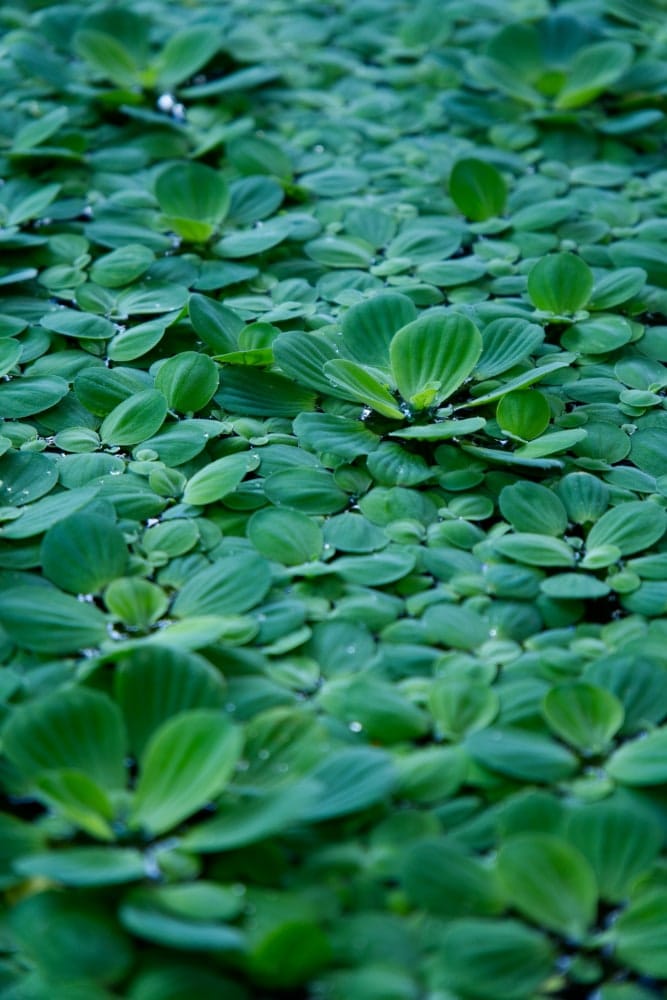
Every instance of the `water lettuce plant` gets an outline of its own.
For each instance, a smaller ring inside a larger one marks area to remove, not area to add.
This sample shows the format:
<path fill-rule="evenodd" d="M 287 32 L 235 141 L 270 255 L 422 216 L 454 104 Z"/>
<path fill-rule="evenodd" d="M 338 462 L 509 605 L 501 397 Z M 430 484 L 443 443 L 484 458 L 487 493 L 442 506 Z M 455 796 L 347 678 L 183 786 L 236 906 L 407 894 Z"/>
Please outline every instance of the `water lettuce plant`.
<path fill-rule="evenodd" d="M 4 1000 L 219 1000 L 549 1000 L 649 1000 L 667 991 L 667 460 L 667 286 L 665 202 L 665 32 L 662 0 L 364 1 L 329 4 L 300 0 L 63 4 L 17 0 L 0 10 L 0 885 L 0 997 Z"/>

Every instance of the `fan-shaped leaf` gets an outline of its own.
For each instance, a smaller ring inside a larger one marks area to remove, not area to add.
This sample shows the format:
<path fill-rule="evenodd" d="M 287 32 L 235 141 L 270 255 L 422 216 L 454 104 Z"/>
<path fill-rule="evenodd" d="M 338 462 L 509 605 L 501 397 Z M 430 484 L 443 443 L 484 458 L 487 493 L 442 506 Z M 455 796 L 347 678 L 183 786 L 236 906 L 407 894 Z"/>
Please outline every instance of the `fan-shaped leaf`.
<path fill-rule="evenodd" d="M 152 734 L 164 721 L 182 712 L 202 708 L 221 708 L 224 702 L 224 683 L 220 674 L 204 659 L 191 652 L 174 648 L 143 645 L 131 650 L 119 659 L 114 677 L 115 695 L 124 717 L 128 732 L 130 748 L 138 757 L 142 756 L 146 745 Z"/>
<path fill-rule="evenodd" d="M 44 574 L 56 585 L 73 594 L 96 594 L 112 580 L 124 574 L 128 563 L 128 550 L 122 532 L 113 521 L 95 514 L 80 511 L 63 519 L 49 529 L 44 537 L 40 551 Z"/>
<path fill-rule="evenodd" d="M 208 240 L 226 216 L 230 202 L 229 190 L 223 176 L 212 168 L 197 162 L 171 163 L 156 180 L 155 191 L 160 207 L 167 217 L 170 226 L 184 239 L 196 242 Z"/>
<path fill-rule="evenodd" d="M 426 314 L 399 330 L 390 343 L 391 367 L 400 393 L 411 406 L 418 410 L 437 405 L 449 397 L 464 381 L 473 369 L 482 351 L 482 338 L 476 326 L 468 318 L 455 314 L 444 315 Z"/>
<path fill-rule="evenodd" d="M 630 501 L 609 510 L 592 526 L 586 541 L 587 549 L 591 550 L 603 545 L 615 545 L 623 555 L 629 555 L 648 548 L 661 538 L 667 529 L 667 514 L 663 508 L 650 502 Z"/>
<path fill-rule="evenodd" d="M 3 751 L 9 758 L 27 777 L 34 779 L 45 772 L 60 770 L 78 770 L 100 785 L 111 789 L 124 787 L 125 781 L 124 759 L 126 738 L 121 714 L 116 705 L 105 695 L 78 686 L 51 694 L 17 709 L 12 715 L 3 732 Z"/>
<path fill-rule="evenodd" d="M 154 834 L 160 834 L 175 826 L 222 792 L 232 773 L 241 752 L 243 739 L 241 731 L 220 711 L 198 709 L 181 713 L 169 719 L 154 732 L 146 748 L 131 815 L 131 824 L 149 830 Z"/>
<path fill-rule="evenodd" d="M 10 638 L 20 648 L 42 653 L 63 654 L 97 646 L 107 638 L 106 618 L 94 605 L 82 602 L 51 587 L 38 587 L 25 584 L 3 593 L 0 603 L 0 623 Z"/>
<path fill-rule="evenodd" d="M 205 505 L 221 499 L 234 491 L 248 473 L 258 467 L 260 459 L 258 455 L 250 451 L 228 455 L 205 466 L 192 476 L 187 482 L 183 495 L 183 501 L 188 504 L 197 505 Z"/>
<path fill-rule="evenodd" d="M 296 565 L 317 559 L 321 555 L 323 547 L 323 536 L 321 528 L 302 511 L 287 508 L 271 507 L 255 512 L 249 520 L 247 530 L 248 537 L 257 550 L 266 558 L 287 565 Z"/>
<path fill-rule="evenodd" d="M 593 287 L 593 275 L 585 261 L 569 252 L 546 255 L 536 263 L 528 274 L 528 293 L 531 300 L 538 309 L 555 314 L 571 314 L 580 310 L 586 305 Z"/>
<path fill-rule="evenodd" d="M 395 333 L 416 318 L 417 311 L 412 301 L 402 294 L 388 292 L 379 294 L 350 308 L 344 316 L 342 324 L 342 335 L 345 346 L 354 360 L 360 363 L 384 368 L 389 366 L 389 345 Z"/>
<path fill-rule="evenodd" d="M 576 940 L 581 940 L 595 917 L 597 901 L 597 887 L 594 872 L 585 857 L 566 841 L 552 835 L 532 833 L 512 836 L 502 845 L 497 860 L 498 872 L 509 900 L 518 911 L 542 926 Z"/>
<path fill-rule="evenodd" d="M 507 187 L 501 174 L 491 163 L 475 158 L 464 158 L 455 163 L 449 178 L 449 189 L 451 197 L 461 212 L 476 223 L 503 214 L 507 197 Z"/>
<path fill-rule="evenodd" d="M 592 753 L 599 753 L 606 748 L 623 723 L 624 714 L 622 704 L 615 696 L 603 688 L 581 682 L 554 687 L 547 694 L 543 702 L 543 712 L 551 729 L 563 740 L 579 749 Z"/>

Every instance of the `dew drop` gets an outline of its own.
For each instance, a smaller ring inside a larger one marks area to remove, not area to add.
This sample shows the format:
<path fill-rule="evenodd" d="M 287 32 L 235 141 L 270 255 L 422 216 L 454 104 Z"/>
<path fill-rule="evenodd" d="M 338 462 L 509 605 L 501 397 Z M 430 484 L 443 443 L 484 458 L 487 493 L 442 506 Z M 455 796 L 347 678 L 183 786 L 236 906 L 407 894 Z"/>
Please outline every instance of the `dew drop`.
<path fill-rule="evenodd" d="M 168 93 L 162 93 L 159 97 L 156 103 L 159 110 L 168 113 L 172 112 L 176 103 L 172 94 Z"/>
<path fill-rule="evenodd" d="M 358 733 L 363 730 L 363 726 L 361 722 L 357 721 L 353 721 L 349 723 L 348 728 L 353 732 Z"/>

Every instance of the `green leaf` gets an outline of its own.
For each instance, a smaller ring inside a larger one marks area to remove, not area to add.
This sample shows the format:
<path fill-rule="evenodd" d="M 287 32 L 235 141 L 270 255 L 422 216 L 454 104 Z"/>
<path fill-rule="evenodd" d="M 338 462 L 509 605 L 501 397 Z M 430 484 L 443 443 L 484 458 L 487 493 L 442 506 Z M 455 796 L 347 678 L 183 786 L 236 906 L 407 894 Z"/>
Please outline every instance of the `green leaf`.
<path fill-rule="evenodd" d="M 387 260 L 396 259 L 414 264 L 443 260 L 452 256 L 460 247 L 462 234 L 460 226 L 447 220 L 438 220 L 437 224 L 425 222 L 419 218 L 405 224 L 400 233 L 392 239 L 386 249 Z"/>
<path fill-rule="evenodd" d="M 547 937 L 517 921 L 476 918 L 465 918 L 448 922 L 439 937 L 436 969 L 441 971 L 444 982 L 463 996 L 479 1000 L 485 1000 L 492 996 L 500 1000 L 522 1000 L 533 995 L 552 973 L 555 949 Z"/>
<path fill-rule="evenodd" d="M 86 28 L 77 32 L 74 37 L 74 48 L 78 55 L 84 58 L 99 75 L 111 81 L 120 87 L 133 88 L 138 80 L 138 68 L 128 50 L 114 37 L 101 31 L 90 28 Z"/>
<path fill-rule="evenodd" d="M 517 318 L 498 318 L 489 323 L 482 331 L 483 349 L 475 370 L 476 377 L 480 379 L 492 378 L 506 371 L 525 359 L 541 345 L 544 339 L 544 331 L 539 326 Z"/>
<path fill-rule="evenodd" d="M 0 377 L 9 373 L 16 365 L 22 354 L 22 348 L 21 344 L 11 339 L 0 340 Z"/>
<path fill-rule="evenodd" d="M 120 402 L 105 418 L 100 429 L 100 435 L 104 443 L 112 445 L 127 446 L 137 444 L 153 436 L 161 427 L 167 414 L 167 401 L 162 393 L 154 389 L 147 389 Z"/>
<path fill-rule="evenodd" d="M 117 362 L 130 361 L 148 354 L 162 339 L 166 330 L 174 321 L 178 317 L 173 313 L 169 313 L 164 316 L 138 324 L 116 335 L 108 345 L 108 355 L 110 360 Z"/>
<path fill-rule="evenodd" d="M 587 438 L 587 430 L 583 428 L 573 428 L 566 430 L 548 432 L 530 441 L 516 450 L 515 454 L 516 458 L 538 459 L 565 451 Z"/>
<path fill-rule="evenodd" d="M 75 598 L 50 587 L 38 587 L 26 584 L 2 593 L 0 604 L 0 623 L 10 638 L 20 648 L 42 653 L 61 654 L 76 652 L 84 648 L 99 646 L 107 637 L 106 618 L 94 605 L 80 602 Z"/>
<path fill-rule="evenodd" d="M 222 953 L 228 951 L 238 952 L 244 944 L 243 934 L 238 928 L 215 918 L 200 918 L 184 915 L 168 906 L 168 896 L 159 889 L 134 889 L 124 897 L 119 912 L 121 925 L 138 938 L 160 945 L 169 950 Z M 187 984 L 188 991 L 192 988 L 193 978 L 189 977 Z M 222 987 L 227 991 L 225 980 Z M 163 887 L 169 889 L 178 887 Z"/>
<path fill-rule="evenodd" d="M 260 459 L 256 453 L 249 451 L 228 455 L 205 466 L 189 479 L 183 493 L 183 503 L 195 505 L 203 505 L 212 503 L 223 498 L 234 491 L 247 474 L 258 467 Z"/>
<path fill-rule="evenodd" d="M 633 326 L 624 316 L 610 315 L 599 315 L 589 320 L 582 321 L 574 324 L 566 331 L 561 339 L 562 346 L 567 350 L 586 355 L 594 355 L 610 353 L 630 342 L 634 336 Z"/>
<path fill-rule="evenodd" d="M 104 601 L 111 615 L 128 627 L 146 629 L 163 615 L 167 609 L 169 601 L 164 591 L 154 583 L 137 577 L 116 577 L 107 587 L 104 594 Z"/>
<path fill-rule="evenodd" d="M 345 392 L 337 389 L 325 375 L 323 370 L 326 363 L 337 359 L 337 352 L 327 339 L 314 333 L 307 333 L 299 331 L 288 331 L 277 337 L 272 344 L 274 359 L 284 373 L 299 383 L 320 393 L 345 397 Z"/>
<path fill-rule="evenodd" d="M 119 292 L 116 301 L 116 312 L 118 316 L 123 318 L 139 314 L 143 315 L 160 314 L 171 311 L 176 319 L 188 300 L 188 289 L 183 285 L 176 284 L 160 285 L 152 282 L 149 275 L 145 284 L 140 283 L 126 288 Z"/>
<path fill-rule="evenodd" d="M 482 338 L 476 326 L 467 318 L 456 314 L 442 315 L 426 314 L 401 329 L 392 339 L 390 347 L 391 366 L 400 394 L 417 410 L 437 405 L 449 397 L 465 380 L 473 369 L 482 351 Z"/>
<path fill-rule="evenodd" d="M 523 781 L 547 784 L 565 779 L 578 771 L 578 762 L 575 756 L 560 744 L 542 734 L 516 728 L 486 728 L 468 735 L 465 742 L 466 748 L 475 761 L 490 770 Z"/>
<path fill-rule="evenodd" d="M 182 712 L 198 709 L 222 708 L 225 698 L 223 677 L 208 661 L 194 653 L 164 645 L 158 648 L 144 644 L 119 656 L 114 677 L 114 694 L 123 714 L 128 734 L 130 748 L 139 759 L 143 756 L 146 745 L 153 733 L 165 721 Z"/>
<path fill-rule="evenodd" d="M 559 566 L 566 567 L 573 566 L 575 561 L 574 552 L 566 542 L 549 536 L 530 532 L 522 532 L 505 535 L 493 540 L 493 546 L 500 554 L 508 557 L 518 562 L 540 567 L 545 566 Z"/>
<path fill-rule="evenodd" d="M 348 495 L 337 486 L 332 473 L 324 469 L 294 467 L 276 471 L 267 477 L 264 484 L 264 493 L 268 500 L 279 506 L 284 505 L 309 514 L 330 514 L 338 512 L 348 506 L 349 500 Z"/>
<path fill-rule="evenodd" d="M 626 899 L 634 883 L 641 874 L 649 870 L 659 855 L 663 838 L 660 826 L 649 812 L 638 809 L 636 803 L 631 810 L 623 800 L 614 798 L 574 808 L 569 815 L 566 830 L 568 840 L 582 852 L 594 869 L 602 898 L 613 903 L 621 903 Z"/>
<path fill-rule="evenodd" d="M 152 70 L 160 87 L 167 90 L 177 87 L 182 82 L 192 76 L 214 56 L 220 46 L 220 40 L 209 26 L 201 24 L 185 28 L 170 35 L 166 44 L 153 64 Z"/>
<path fill-rule="evenodd" d="M 360 421 L 324 413 L 302 413 L 293 421 L 293 428 L 301 447 L 320 455 L 329 454 L 351 461 L 361 455 L 366 455 L 374 451 L 380 439 Z"/>
<path fill-rule="evenodd" d="M 128 550 L 122 532 L 113 521 L 95 514 L 80 511 L 60 521 L 46 532 L 41 546 L 40 553 L 44 575 L 58 586 L 72 594 L 96 594 L 112 580 L 124 574 L 128 563 Z"/>
<path fill-rule="evenodd" d="M 324 363 L 323 372 L 337 390 L 347 398 L 357 401 L 362 404 L 367 405 L 381 414 L 392 419 L 403 420 L 405 416 L 385 383 L 381 381 L 370 369 L 349 360 L 332 360 Z"/>
<path fill-rule="evenodd" d="M 304 411 L 311 411 L 315 409 L 315 393 L 295 385 L 293 381 L 278 374 L 239 367 L 227 367 L 222 370 L 220 378 L 220 390 L 216 395 L 216 400 L 228 413 L 264 417 L 295 417 Z"/>
<path fill-rule="evenodd" d="M 566 841 L 549 834 L 518 834 L 507 839 L 501 847 L 497 859 L 497 869 L 509 902 L 524 916 L 546 928 L 571 939 L 582 940 L 595 917 L 597 904 L 597 886 L 593 870 L 584 856 Z"/>
<path fill-rule="evenodd" d="M 538 366 L 513 378 L 508 382 L 502 383 L 492 390 L 482 396 L 477 396 L 466 401 L 458 406 L 454 406 L 454 411 L 464 408 L 480 406 L 499 399 L 511 391 L 528 387 L 546 376 L 567 366 L 568 360 L 563 360 L 561 355 L 561 360 L 557 360 Z"/>
<path fill-rule="evenodd" d="M 252 975 L 260 982 L 275 985 L 280 989 L 295 988 L 316 976 L 331 960 L 331 947 L 327 937 L 321 928 L 309 921 L 296 919 L 290 919 L 288 915 L 284 920 L 255 942 L 248 955 L 248 964 Z"/>
<path fill-rule="evenodd" d="M 262 602 L 271 584 L 271 576 L 269 566 L 265 559 L 250 550 L 238 555 L 227 555 L 192 576 L 182 588 L 177 596 L 172 609 L 173 615 L 178 618 L 185 618 L 195 615 L 232 615 L 242 613 Z"/>
<path fill-rule="evenodd" d="M 486 423 L 486 419 L 479 417 L 463 419 L 443 420 L 433 424 L 417 424 L 398 430 L 389 432 L 391 436 L 409 440 L 432 441 L 442 441 L 473 433 L 483 428 Z"/>
<path fill-rule="evenodd" d="M 551 416 L 550 406 L 544 395 L 536 390 L 526 389 L 507 393 L 501 398 L 496 410 L 496 419 L 501 429 L 516 437 L 526 440 L 531 440 L 538 437 L 545 431 L 549 424 Z"/>
<path fill-rule="evenodd" d="M 503 214 L 507 198 L 507 187 L 501 174 L 491 163 L 475 158 L 464 158 L 455 163 L 449 178 L 449 192 L 457 208 L 466 216 L 474 222 L 481 222 Z"/>
<path fill-rule="evenodd" d="M 407 848 L 406 854 L 401 863 L 401 884 L 409 899 L 413 904 L 434 914 L 447 918 L 454 918 L 474 915 L 483 916 L 496 914 L 502 911 L 503 905 L 495 872 L 476 858 L 470 856 L 460 845 L 443 837 L 438 839 L 422 840 Z"/>
<path fill-rule="evenodd" d="M 462 738 L 468 733 L 485 728 L 495 719 L 499 708 L 499 700 L 495 691 L 485 684 L 456 678 L 447 679 L 443 678 L 436 681 L 431 689 L 429 697 L 429 707 L 439 730 L 445 738 L 455 740 Z"/>
<path fill-rule="evenodd" d="M 615 545 L 623 555 L 629 555 L 648 548 L 661 538 L 667 529 L 667 514 L 663 508 L 653 503 L 640 501 L 629 501 L 607 511 L 592 527 L 586 540 L 587 550 L 595 549 L 604 545 Z"/>
<path fill-rule="evenodd" d="M 110 822 L 113 818 L 113 809 L 111 801 L 105 790 L 80 770 L 60 769 L 56 771 L 46 771 L 36 779 L 35 784 L 41 798 L 68 822 L 81 829 L 98 840 L 111 841 L 115 838 Z"/>
<path fill-rule="evenodd" d="M 426 717 L 423 712 L 404 697 L 388 683 L 363 675 L 358 677 L 341 677 L 328 681 L 323 687 L 319 695 L 319 701 L 329 714 L 364 732 L 370 741 L 384 745 L 415 739 L 424 734 L 427 727 Z"/>
<path fill-rule="evenodd" d="M 321 793 L 321 786 L 308 778 L 289 785 L 272 790 L 268 789 L 262 796 L 220 802 L 214 817 L 192 828 L 182 839 L 182 845 L 186 849 L 204 853 L 213 853 L 236 849 L 278 835 L 284 830 L 301 821 L 302 817 L 310 810 Z"/>
<path fill-rule="evenodd" d="M 634 267 L 616 268 L 610 272 L 605 272 L 596 280 L 591 297 L 588 304 L 589 308 L 595 310 L 603 310 L 612 308 L 633 298 L 643 289 L 647 278 L 646 272 L 642 268 Z"/>
<path fill-rule="evenodd" d="M 607 765 L 607 772 L 619 783 L 634 786 L 642 786 L 659 785 L 667 781 L 667 727 L 655 729 L 639 739 L 624 743 L 611 757 Z"/>
<path fill-rule="evenodd" d="M 11 933 L 30 962 L 39 969 L 50 983 L 63 984 L 75 983 L 112 985 L 121 981 L 127 974 L 134 960 L 134 955 L 130 942 L 104 907 L 98 903 L 79 894 L 49 890 L 35 893 L 23 898 L 13 909 L 10 920 Z"/>
<path fill-rule="evenodd" d="M 555 107 L 559 109 L 568 110 L 581 107 L 591 102 L 620 78 L 632 64 L 634 55 L 633 47 L 627 42 L 609 40 L 582 47 L 576 54 L 569 67 L 566 83 L 556 98 Z"/>
<path fill-rule="evenodd" d="M 606 596 L 611 590 L 609 584 L 587 573 L 577 572 L 579 573 L 564 573 L 554 574 L 541 582 L 540 589 L 550 597 L 563 600 L 579 600 L 594 599 Z M 615 561 L 620 553 L 612 546 L 611 561 Z M 593 550 L 599 560 L 603 549 Z"/>
<path fill-rule="evenodd" d="M 657 887 L 652 890 L 641 894 L 622 912 L 610 931 L 609 936 L 614 947 L 614 954 L 620 962 L 643 975 L 663 979 L 667 974 L 667 890 Z"/>
<path fill-rule="evenodd" d="M 96 260 L 91 266 L 90 275 L 92 281 L 106 288 L 118 288 L 130 284 L 143 275 L 155 259 L 155 255 L 150 248 L 137 243 L 118 248 Z"/>
<path fill-rule="evenodd" d="M 367 467 L 368 471 L 376 482 L 384 486 L 414 486 L 431 478 L 433 473 L 422 456 L 412 453 L 397 442 L 382 441 L 367 458 Z"/>
<path fill-rule="evenodd" d="M 372 263 L 372 248 L 362 241 L 330 235 L 326 235 L 310 241 L 305 245 L 304 250 L 308 257 L 327 268 L 366 268 Z"/>
<path fill-rule="evenodd" d="M 499 497 L 499 505 L 502 515 L 511 524 L 515 531 L 553 536 L 560 536 L 567 530 L 568 518 L 566 510 L 556 494 L 544 485 L 522 480 L 502 488 Z"/>
<path fill-rule="evenodd" d="M 442 603 L 435 603 L 427 607 L 422 619 L 428 641 L 460 649 L 474 649 L 483 643 L 488 636 L 489 626 L 479 613 L 470 608 L 457 605 Z"/>
<path fill-rule="evenodd" d="M 155 185 L 155 194 L 161 209 L 165 214 L 170 227 L 184 239 L 193 242 L 201 242 L 209 239 L 226 216 L 230 202 L 228 186 L 220 173 L 212 168 L 197 162 L 183 162 L 170 164 L 160 174 Z"/>
<path fill-rule="evenodd" d="M 152 736 L 146 748 L 130 819 L 132 826 L 145 828 L 155 835 L 172 828 L 221 793 L 228 781 L 240 756 L 242 745 L 242 733 L 221 711 L 199 709 L 181 713 L 162 724 Z"/>
<path fill-rule="evenodd" d="M 415 567 L 416 560 L 415 553 L 397 546 L 389 546 L 381 552 L 374 552 L 368 556 L 342 556 L 329 564 L 330 570 L 336 572 L 345 580 L 351 583 L 364 586 L 378 586 L 396 581 L 408 575 Z"/>
<path fill-rule="evenodd" d="M 623 706 L 615 696 L 603 688 L 581 682 L 556 686 L 549 691 L 543 700 L 542 711 L 552 731 L 566 742 L 581 750 L 594 754 L 602 752 L 609 744 L 622 725 L 624 717 Z"/>
<path fill-rule="evenodd" d="M 223 353 L 235 350 L 237 346 L 237 335 L 243 327 L 243 321 L 238 314 L 221 303 L 204 295 L 195 294 L 190 296 L 188 307 L 189 315 L 193 328 L 200 338 L 216 353 Z"/>
<path fill-rule="evenodd" d="M 105 340 L 113 337 L 116 332 L 115 324 L 104 318 L 87 312 L 81 312 L 73 309 L 61 308 L 43 316 L 40 322 L 42 327 L 67 337 L 89 340 Z"/>
<path fill-rule="evenodd" d="M 610 492 L 607 484 L 586 472 L 574 472 L 566 475 L 558 483 L 556 489 L 570 520 L 579 525 L 598 520 L 606 510 L 609 502 Z"/>
<path fill-rule="evenodd" d="M 270 560 L 289 566 L 297 565 L 318 559 L 323 549 L 323 536 L 321 528 L 310 517 L 298 510 L 276 507 L 270 507 L 255 512 L 249 520 L 247 528 L 247 536 L 261 555 Z"/>
<path fill-rule="evenodd" d="M 561 252 L 542 257 L 532 268 L 528 275 L 528 294 L 532 302 L 538 309 L 558 315 L 575 313 L 584 308 L 588 301 L 593 287 L 593 275 L 585 261 L 569 252 Z"/>
<path fill-rule="evenodd" d="M 69 113 L 67 107 L 58 107 L 34 120 L 29 122 L 18 129 L 14 136 L 11 151 L 15 155 L 25 154 L 40 145 L 53 135 L 58 132 L 68 119 Z"/>
<path fill-rule="evenodd" d="M 280 217 L 276 217 L 262 224 L 261 228 L 257 227 L 230 233 L 216 243 L 214 249 L 216 255 L 225 258 L 237 259 L 249 257 L 265 252 L 283 242 L 290 234 L 290 226 L 288 220 Z"/>
<path fill-rule="evenodd" d="M 641 652 L 634 656 L 627 650 L 603 657 L 590 663 L 583 674 L 585 680 L 611 691 L 624 704 L 625 718 L 622 730 L 623 734 L 636 733 L 661 721 L 667 714 L 667 691 L 663 684 L 663 668 L 654 659 Z"/>
<path fill-rule="evenodd" d="M 34 415 L 54 406 L 68 394 L 69 386 L 65 380 L 57 376 L 24 376 L 14 381 L 3 381 L 0 385 L 0 408 L 3 415 L 6 419 L 15 419 Z"/>
<path fill-rule="evenodd" d="M 394 787 L 396 776 L 389 756 L 384 752 L 368 747 L 335 749 L 312 773 L 311 777 L 322 785 L 320 796 L 303 817 L 304 821 L 315 823 L 360 811 L 386 798 Z"/>
<path fill-rule="evenodd" d="M 229 219 L 240 225 L 249 225 L 273 215 L 280 206 L 284 198 L 284 191 L 280 184 L 272 178 L 261 176 L 252 176 L 238 179 L 230 185 L 231 202 L 229 212 Z"/>
<path fill-rule="evenodd" d="M 89 847 L 67 847 L 56 851 L 33 854 L 19 859 L 14 866 L 21 875 L 31 878 L 39 877 L 49 879 L 67 886 L 85 888 L 107 886 L 142 880 L 145 876 L 145 861 L 140 852 L 133 848 Z"/>
<path fill-rule="evenodd" d="M 389 345 L 395 333 L 416 318 L 417 311 L 412 301 L 404 295 L 389 292 L 380 294 L 352 306 L 344 315 L 342 323 L 342 335 L 343 341 L 353 360 L 359 363 L 384 368 L 389 366 Z"/>
<path fill-rule="evenodd" d="M 104 788 L 122 788 L 125 783 L 125 734 L 121 715 L 116 705 L 105 695 L 83 688 L 74 687 L 56 692 L 16 709 L 3 730 L 3 750 L 12 762 L 28 777 L 33 779 L 45 772 L 60 770 L 78 770 Z"/>

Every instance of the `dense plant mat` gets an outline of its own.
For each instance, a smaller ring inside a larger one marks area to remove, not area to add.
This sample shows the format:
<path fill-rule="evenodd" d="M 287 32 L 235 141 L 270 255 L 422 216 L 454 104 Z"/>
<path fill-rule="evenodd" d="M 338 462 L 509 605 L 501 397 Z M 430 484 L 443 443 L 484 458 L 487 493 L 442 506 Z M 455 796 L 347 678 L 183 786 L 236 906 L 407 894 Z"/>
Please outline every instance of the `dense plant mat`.
<path fill-rule="evenodd" d="M 122 4 L 4 4 L 0 91 L 0 519 L 1 877 L 0 996 L 5 1000 L 268 1000 L 527 1000 L 542 997 L 637 1000 L 666 995 L 667 975 L 667 328 L 666 9 L 662 0 L 377 0 L 142 3 Z"/>

